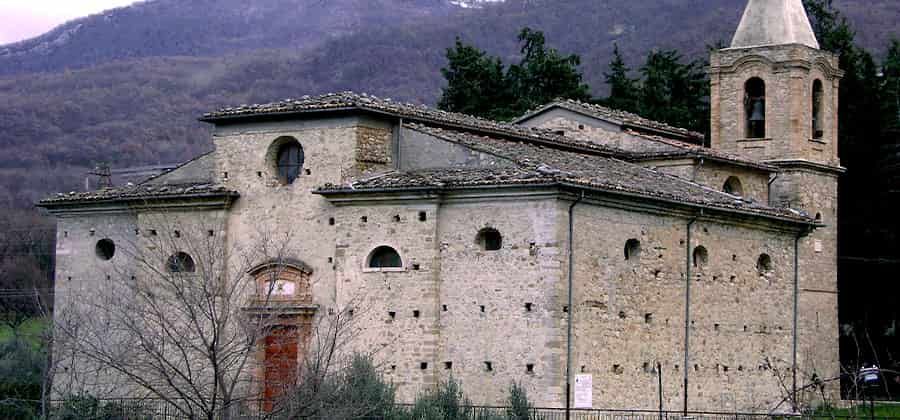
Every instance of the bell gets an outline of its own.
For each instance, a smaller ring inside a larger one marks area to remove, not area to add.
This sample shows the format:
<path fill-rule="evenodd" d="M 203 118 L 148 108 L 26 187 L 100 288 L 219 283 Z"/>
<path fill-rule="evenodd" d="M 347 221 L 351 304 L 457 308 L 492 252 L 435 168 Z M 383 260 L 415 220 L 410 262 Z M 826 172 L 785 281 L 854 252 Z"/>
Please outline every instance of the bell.
<path fill-rule="evenodd" d="M 756 122 L 765 121 L 765 115 L 764 102 L 762 98 L 756 98 L 752 100 L 751 107 L 752 105 L 750 120 L 752 122 Z"/>

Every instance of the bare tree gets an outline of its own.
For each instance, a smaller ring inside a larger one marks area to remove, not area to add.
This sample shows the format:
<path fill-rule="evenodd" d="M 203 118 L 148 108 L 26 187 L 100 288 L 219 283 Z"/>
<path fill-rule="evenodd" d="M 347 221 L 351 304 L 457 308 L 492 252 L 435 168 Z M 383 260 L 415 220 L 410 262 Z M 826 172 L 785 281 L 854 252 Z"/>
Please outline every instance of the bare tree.
<path fill-rule="evenodd" d="M 69 291 L 57 320 L 57 332 L 76 353 L 79 371 L 95 370 L 104 383 L 118 389 L 93 389 L 93 395 L 99 397 L 117 396 L 144 397 L 162 400 L 186 417 L 193 419 L 229 419 L 246 401 L 260 399 L 259 352 L 274 324 L 298 310 L 297 299 L 284 297 L 298 291 L 283 281 L 298 263 L 292 263 L 291 233 L 257 232 L 240 245 L 226 245 L 224 219 L 209 215 L 201 220 L 182 214 L 141 215 L 140 237 L 120 250 L 124 254 L 115 273 L 102 286 L 83 291 Z"/>

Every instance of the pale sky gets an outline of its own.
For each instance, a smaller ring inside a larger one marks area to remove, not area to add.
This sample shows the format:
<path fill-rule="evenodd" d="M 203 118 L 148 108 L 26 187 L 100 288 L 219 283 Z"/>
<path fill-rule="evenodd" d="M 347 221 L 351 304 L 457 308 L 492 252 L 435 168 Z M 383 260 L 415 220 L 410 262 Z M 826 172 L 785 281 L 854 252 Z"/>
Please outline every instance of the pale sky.
<path fill-rule="evenodd" d="M 0 45 L 18 41 L 39 35 L 69 20 L 117 7 L 125 6 L 137 1 L 135 0 L 0 0 Z"/>

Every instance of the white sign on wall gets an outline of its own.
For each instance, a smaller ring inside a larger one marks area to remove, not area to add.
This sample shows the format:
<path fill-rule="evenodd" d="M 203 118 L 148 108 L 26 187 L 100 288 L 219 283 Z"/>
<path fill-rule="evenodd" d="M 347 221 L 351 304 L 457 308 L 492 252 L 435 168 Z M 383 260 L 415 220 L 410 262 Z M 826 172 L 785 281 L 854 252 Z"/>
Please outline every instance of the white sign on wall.
<path fill-rule="evenodd" d="M 579 374 L 575 376 L 574 404 L 574 408 L 584 408 L 589 409 L 593 408 L 592 399 L 592 375 L 588 374 Z"/>

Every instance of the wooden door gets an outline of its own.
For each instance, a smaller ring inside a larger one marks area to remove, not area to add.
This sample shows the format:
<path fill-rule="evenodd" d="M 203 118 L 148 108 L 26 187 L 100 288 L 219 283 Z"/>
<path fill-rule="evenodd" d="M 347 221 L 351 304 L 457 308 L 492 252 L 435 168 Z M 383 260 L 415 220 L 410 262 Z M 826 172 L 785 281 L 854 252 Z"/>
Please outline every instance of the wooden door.
<path fill-rule="evenodd" d="M 279 326 L 271 329 L 265 340 L 264 387 L 265 411 L 271 411 L 274 402 L 284 394 L 296 381 L 298 365 L 299 334 L 297 326 Z"/>

